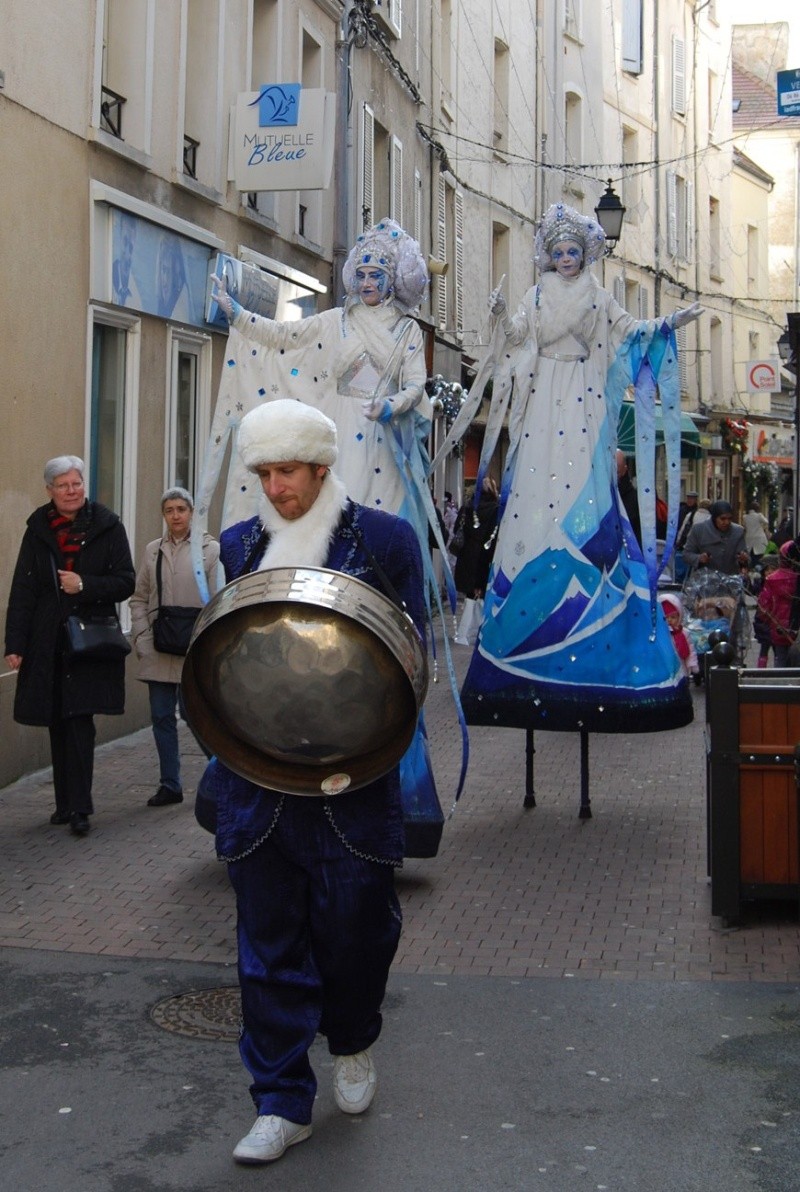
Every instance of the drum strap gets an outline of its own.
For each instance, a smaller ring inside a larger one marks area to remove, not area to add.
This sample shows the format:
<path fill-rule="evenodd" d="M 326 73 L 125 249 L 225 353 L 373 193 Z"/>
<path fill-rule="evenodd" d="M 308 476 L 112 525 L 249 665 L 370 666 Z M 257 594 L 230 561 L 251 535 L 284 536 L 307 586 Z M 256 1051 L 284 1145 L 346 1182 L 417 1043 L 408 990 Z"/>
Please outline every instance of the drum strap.
<path fill-rule="evenodd" d="M 392 582 L 368 545 L 361 532 L 348 512 L 344 512 L 344 521 L 363 549 L 385 592 L 395 605 L 408 615 L 408 610 L 405 602 L 400 596 Z"/>

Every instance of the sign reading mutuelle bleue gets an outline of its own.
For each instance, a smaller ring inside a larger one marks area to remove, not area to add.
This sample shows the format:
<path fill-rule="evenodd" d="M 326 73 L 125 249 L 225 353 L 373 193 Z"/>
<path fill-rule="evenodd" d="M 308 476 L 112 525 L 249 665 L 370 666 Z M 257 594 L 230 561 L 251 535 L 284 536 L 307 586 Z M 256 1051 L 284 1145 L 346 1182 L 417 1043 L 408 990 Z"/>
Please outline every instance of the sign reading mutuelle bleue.
<path fill-rule="evenodd" d="M 325 189 L 329 185 L 333 159 L 335 120 L 335 96 L 320 89 L 307 89 L 298 84 L 265 84 L 257 91 L 238 95 L 234 116 L 234 181 L 238 190 L 245 192 Z"/>

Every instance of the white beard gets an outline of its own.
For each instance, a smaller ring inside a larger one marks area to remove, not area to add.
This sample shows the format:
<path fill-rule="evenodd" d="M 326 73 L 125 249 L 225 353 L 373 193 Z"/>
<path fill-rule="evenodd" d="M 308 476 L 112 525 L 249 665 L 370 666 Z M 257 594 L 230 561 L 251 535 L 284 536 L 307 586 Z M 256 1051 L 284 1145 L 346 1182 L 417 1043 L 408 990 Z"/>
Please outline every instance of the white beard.
<path fill-rule="evenodd" d="M 323 567 L 327 558 L 331 541 L 348 500 L 345 486 L 339 478 L 329 471 L 324 480 L 318 496 L 309 510 L 299 518 L 292 520 L 284 519 L 265 496 L 259 511 L 262 524 L 270 535 L 270 542 L 257 570 L 287 567 Z"/>
<path fill-rule="evenodd" d="M 538 311 L 538 344 L 540 348 L 549 346 L 569 333 L 588 344 L 592 340 L 592 329 L 599 313 L 595 308 L 597 283 L 592 274 L 585 270 L 574 279 L 564 278 L 554 271 L 545 272 L 540 279 L 540 303 Z"/>

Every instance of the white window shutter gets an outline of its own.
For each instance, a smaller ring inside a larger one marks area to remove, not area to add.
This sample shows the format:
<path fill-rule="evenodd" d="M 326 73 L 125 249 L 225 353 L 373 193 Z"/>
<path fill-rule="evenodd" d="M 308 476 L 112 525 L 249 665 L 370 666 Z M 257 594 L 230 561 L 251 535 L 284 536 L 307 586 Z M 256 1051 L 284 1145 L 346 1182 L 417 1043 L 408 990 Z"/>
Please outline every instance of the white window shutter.
<path fill-rule="evenodd" d="M 645 286 L 640 284 L 638 295 L 638 317 L 644 321 L 649 318 L 649 295 Z"/>
<path fill-rule="evenodd" d="M 456 191 L 454 196 L 455 250 L 455 272 L 454 287 L 455 309 L 455 326 L 458 334 L 463 334 L 463 295 L 464 261 L 463 230 L 464 201 L 462 192 Z"/>
<path fill-rule="evenodd" d="M 690 179 L 685 182 L 685 257 L 687 261 L 692 261 L 694 254 L 694 216 L 693 183 Z"/>
<path fill-rule="evenodd" d="M 625 282 L 623 277 L 619 276 L 614 278 L 612 292 L 614 299 L 621 307 L 625 308 Z"/>
<path fill-rule="evenodd" d="M 678 114 L 685 115 L 686 109 L 686 101 L 685 40 L 673 34 L 672 41 L 672 111 Z"/>
<path fill-rule="evenodd" d="M 390 0 L 390 20 L 398 38 L 402 36 L 402 0 Z"/>
<path fill-rule="evenodd" d="M 363 108 L 361 156 L 362 230 L 371 226 L 375 221 L 373 216 L 374 186 L 374 114 L 371 108 L 365 104 Z"/>
<path fill-rule="evenodd" d="M 680 389 L 682 394 L 687 394 L 689 389 L 688 376 L 687 347 L 687 338 L 686 327 L 675 330 L 678 353 L 679 375 Z"/>
<path fill-rule="evenodd" d="M 391 205 L 390 216 L 404 227 L 403 212 L 403 144 L 397 137 L 393 137 L 391 149 L 391 175 L 390 179 L 391 189 Z"/>
<path fill-rule="evenodd" d="M 642 70 L 642 0 L 624 0 L 623 9 L 622 54 L 622 61 L 623 69 L 631 73 L 640 74 Z"/>
<path fill-rule="evenodd" d="M 447 189 L 445 179 L 440 175 L 438 181 L 437 212 L 437 256 L 442 262 L 447 260 L 446 192 Z M 445 274 L 438 274 L 437 279 L 436 310 L 439 327 L 444 328 L 447 324 L 447 282 Z"/>
<path fill-rule="evenodd" d="M 667 185 L 666 192 L 667 214 L 667 251 L 669 256 L 676 257 L 678 253 L 677 199 L 677 174 L 673 171 L 668 171 L 666 178 Z"/>
<path fill-rule="evenodd" d="M 413 234 L 418 243 L 422 244 L 422 225 L 423 203 L 423 195 L 422 178 L 420 172 L 416 169 L 414 179 L 414 219 Z"/>

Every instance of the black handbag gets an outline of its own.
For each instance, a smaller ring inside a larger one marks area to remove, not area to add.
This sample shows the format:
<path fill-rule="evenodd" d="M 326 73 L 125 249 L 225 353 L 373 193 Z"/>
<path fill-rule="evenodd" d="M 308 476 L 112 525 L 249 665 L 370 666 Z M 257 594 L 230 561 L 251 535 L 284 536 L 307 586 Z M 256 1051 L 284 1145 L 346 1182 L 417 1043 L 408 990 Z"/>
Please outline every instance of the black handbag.
<path fill-rule="evenodd" d="M 66 653 L 68 658 L 77 660 L 98 661 L 122 661 L 131 651 L 131 645 L 123 633 L 118 619 L 115 615 L 107 616 L 89 616 L 74 614 L 67 617 L 64 622 L 66 637 Z"/>
<path fill-rule="evenodd" d="M 161 604 L 162 588 L 161 570 L 162 564 L 162 554 L 160 548 L 156 565 L 156 578 L 158 594 L 158 610 L 152 625 L 154 646 L 157 651 L 173 655 L 185 656 L 188 650 L 195 622 L 200 612 L 200 607 L 178 606 L 169 606 Z"/>

